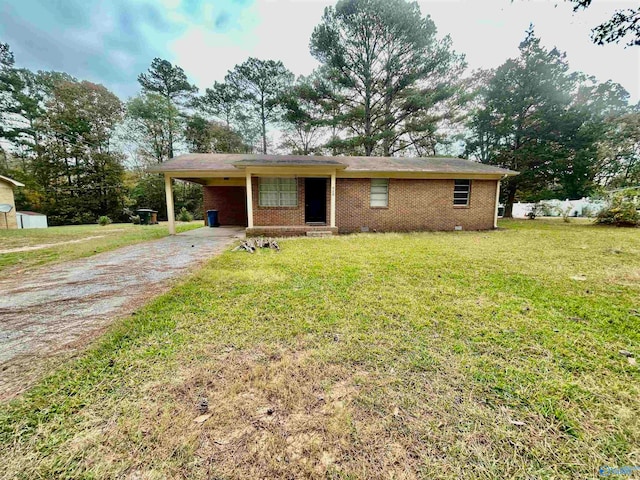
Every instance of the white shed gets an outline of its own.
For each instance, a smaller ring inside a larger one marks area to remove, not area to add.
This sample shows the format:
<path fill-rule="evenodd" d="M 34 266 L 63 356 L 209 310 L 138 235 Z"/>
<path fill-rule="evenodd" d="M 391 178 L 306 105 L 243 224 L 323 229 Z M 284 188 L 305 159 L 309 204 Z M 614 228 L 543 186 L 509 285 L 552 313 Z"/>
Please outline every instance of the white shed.
<path fill-rule="evenodd" d="M 17 228 L 21 229 L 40 228 L 48 228 L 47 217 L 46 215 L 34 212 L 26 211 L 16 211 L 16 218 Z"/>

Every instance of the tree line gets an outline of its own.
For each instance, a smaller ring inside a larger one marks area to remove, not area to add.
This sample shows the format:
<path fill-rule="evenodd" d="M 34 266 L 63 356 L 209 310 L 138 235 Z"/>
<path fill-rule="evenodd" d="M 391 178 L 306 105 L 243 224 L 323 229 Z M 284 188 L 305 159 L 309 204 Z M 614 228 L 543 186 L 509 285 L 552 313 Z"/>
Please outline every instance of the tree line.
<path fill-rule="evenodd" d="M 640 105 L 631 105 L 625 88 L 611 81 L 600 83 L 585 73 L 570 71 L 565 53 L 544 47 L 531 26 L 514 57 L 495 69 L 466 73 L 465 56 L 453 50 L 449 36 L 439 37 L 433 20 L 421 12 L 417 4 L 399 0 L 341 0 L 327 9 L 310 37 L 310 52 L 320 65 L 311 75 L 296 77 L 281 61 L 250 58 L 232 68 L 222 80 L 200 92 L 180 67 L 157 57 L 138 78 L 140 93 L 124 102 L 102 85 L 80 80 L 64 72 L 34 72 L 17 66 L 9 45 L 0 43 L 0 174 L 12 176 L 27 185 L 17 191 L 17 207 L 49 214 L 51 224 L 94 223 L 100 214 L 124 221 L 130 211 L 144 206 L 156 209 L 165 217 L 163 178 L 144 171 L 181 153 L 270 153 L 403 156 L 457 155 L 522 172 L 505 183 L 503 198 L 509 216 L 514 200 L 533 201 L 548 198 L 579 198 L 601 190 L 640 184 Z M 202 187 L 180 181 L 176 188 L 176 206 L 202 215 Z"/>

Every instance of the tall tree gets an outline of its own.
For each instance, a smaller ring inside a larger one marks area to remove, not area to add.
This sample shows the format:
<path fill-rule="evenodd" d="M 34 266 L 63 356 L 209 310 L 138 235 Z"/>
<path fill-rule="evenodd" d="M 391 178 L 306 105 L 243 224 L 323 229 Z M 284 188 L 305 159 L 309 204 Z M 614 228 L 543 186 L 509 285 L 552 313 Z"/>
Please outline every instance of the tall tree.
<path fill-rule="evenodd" d="M 0 68 L 10 68 L 14 66 L 15 61 L 13 53 L 10 48 L 10 46 L 6 43 L 0 42 Z"/>
<path fill-rule="evenodd" d="M 627 46 L 640 46 L 640 7 L 635 7 L 631 8 L 621 9 L 616 10 L 610 19 L 597 26 L 592 30 L 591 37 L 594 43 L 601 45 L 609 43 L 618 43 L 623 40 L 627 41 Z M 591 5 L 593 0 L 569 0 L 574 6 L 574 11 L 587 8 Z"/>
<path fill-rule="evenodd" d="M 235 66 L 233 70 L 229 71 L 225 78 L 225 82 L 234 88 L 250 119 L 259 124 L 262 142 L 262 153 L 267 153 L 267 127 L 269 123 L 276 120 L 281 111 L 280 99 L 282 95 L 290 86 L 294 79 L 293 74 L 285 67 L 281 61 L 265 60 L 250 58 L 243 63 Z"/>
<path fill-rule="evenodd" d="M 555 49 L 548 51 L 544 49 L 530 27 L 525 39 L 519 46 L 520 54 L 518 58 L 508 60 L 496 70 L 495 74 L 489 81 L 484 96 L 484 105 L 472 118 L 473 137 L 467 146 L 467 154 L 474 154 L 473 148 L 483 148 L 482 160 L 488 163 L 500 165 L 521 172 L 519 176 L 511 178 L 505 183 L 506 201 L 505 216 L 509 216 L 518 189 L 529 190 L 539 189 L 547 185 L 552 164 L 565 153 L 555 147 L 558 139 L 553 135 L 561 129 L 558 124 L 562 113 L 570 103 L 569 93 L 573 87 L 564 55 Z"/>
<path fill-rule="evenodd" d="M 172 112 L 191 97 L 198 90 L 196 86 L 189 83 L 185 73 L 181 67 L 172 65 L 169 61 L 155 57 L 147 73 L 139 74 L 138 81 L 142 87 L 143 92 L 148 93 L 154 93 L 163 97 L 167 104 L 167 112 Z M 168 138 L 169 152 L 169 158 L 174 157 L 175 126 L 176 122 L 172 118 L 169 122 Z"/>
<path fill-rule="evenodd" d="M 322 93 L 317 84 L 319 79 L 312 77 L 300 77 L 296 84 L 282 96 L 281 102 L 284 110 L 282 121 L 284 135 L 281 147 L 293 154 L 306 155 L 319 151 L 322 131 L 326 124 L 324 116 L 325 112 L 322 101 Z"/>
<path fill-rule="evenodd" d="M 172 142 L 179 125 L 179 113 L 176 107 L 166 101 L 166 99 L 158 94 L 149 93 L 132 98 L 127 104 L 127 110 L 125 129 L 126 139 L 136 145 L 137 153 L 141 155 L 145 164 L 161 163 L 170 158 L 172 154 Z"/>
<path fill-rule="evenodd" d="M 0 101 L 0 115 L 3 120 L 0 129 L 0 138 L 4 138 L 11 143 L 13 153 L 23 160 L 23 167 L 26 171 L 26 159 L 34 157 L 37 153 L 40 140 L 45 133 L 42 129 L 42 122 L 40 121 L 46 112 L 46 104 L 52 97 L 55 87 L 65 82 L 77 82 L 77 80 L 66 73 L 58 72 L 40 72 L 35 73 L 27 69 L 15 69 L 0 72 L 0 90 L 5 92 Z"/>
<path fill-rule="evenodd" d="M 614 118 L 608 125 L 607 135 L 598 143 L 601 164 L 598 172 L 599 182 L 609 188 L 620 188 L 640 185 L 640 103 L 627 113 Z"/>
<path fill-rule="evenodd" d="M 207 120 L 197 115 L 188 118 L 185 131 L 185 138 L 190 152 L 197 153 L 242 153 L 247 151 L 247 147 L 244 145 L 242 137 L 236 132 L 228 126 L 220 122 Z"/>
<path fill-rule="evenodd" d="M 117 219 L 121 214 L 124 196 L 122 156 L 112 148 L 112 141 L 117 127 L 122 120 L 123 106 L 119 99 L 103 86 L 84 81 L 80 82 L 63 82 L 56 85 L 42 121 L 46 135 L 42 140 L 39 154 L 34 161 L 34 173 L 43 192 L 45 200 L 42 206 L 44 212 L 50 214 L 52 223 L 93 223 L 99 215 L 109 215 Z"/>
<path fill-rule="evenodd" d="M 517 58 L 508 60 L 498 68 L 481 90 L 482 103 L 474 112 L 469 121 L 470 137 L 467 141 L 466 153 L 485 163 L 495 164 L 519 171 L 521 175 L 505 180 L 505 215 L 510 217 L 513 203 L 518 195 L 524 200 L 535 201 L 546 197 L 577 198 L 589 194 L 596 185 L 599 166 L 597 143 L 606 135 L 606 123 L 610 117 L 624 110 L 628 95 L 619 85 L 609 82 L 599 85 L 582 74 L 570 73 L 565 55 L 556 49 L 548 50 L 542 47 L 531 26 L 519 48 L 520 54 Z"/>
<path fill-rule="evenodd" d="M 321 23 L 314 29 L 311 39 L 311 53 L 327 68 L 330 78 L 341 87 L 344 107 L 343 124 L 348 133 L 344 142 L 345 146 L 358 149 L 366 155 L 378 154 L 393 155 L 411 146 L 411 134 L 425 130 L 439 121 L 446 112 L 438 109 L 444 100 L 451 98 L 456 91 L 452 86 L 464 67 L 463 58 L 452 51 L 450 37 L 437 40 L 435 23 L 428 16 L 423 18 L 417 3 L 409 3 L 403 0 L 340 0 L 334 7 L 326 7 Z"/>
<path fill-rule="evenodd" d="M 193 103 L 194 107 L 203 113 L 214 117 L 222 121 L 227 127 L 231 127 L 235 119 L 238 112 L 240 97 L 239 93 L 236 88 L 226 83 L 215 82 L 211 88 L 207 88 L 203 96 L 195 98 Z"/>

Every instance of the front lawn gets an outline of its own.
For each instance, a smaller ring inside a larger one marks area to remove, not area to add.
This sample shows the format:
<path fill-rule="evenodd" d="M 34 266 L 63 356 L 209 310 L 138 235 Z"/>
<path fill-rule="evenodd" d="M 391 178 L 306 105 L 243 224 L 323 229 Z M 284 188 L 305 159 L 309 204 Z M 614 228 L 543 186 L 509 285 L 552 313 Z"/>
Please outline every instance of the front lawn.
<path fill-rule="evenodd" d="M 183 283 L 116 326 L 81 357 L 63 366 L 18 400 L 0 407 L 0 445 L 4 478 L 188 478 L 192 479 L 273 478 L 387 479 L 392 478 L 598 478 L 598 468 L 640 465 L 640 371 L 620 350 L 640 355 L 640 230 L 605 228 L 582 224 L 537 220 L 501 222 L 501 231 L 340 236 L 328 239 L 296 239 L 281 241 L 281 252 L 225 252 Z M 203 399 L 209 410 L 200 418 Z"/>
<path fill-rule="evenodd" d="M 89 225 L 52 227 L 44 229 L 34 229 L 0 230 L 0 271 L 11 269 L 21 269 L 53 262 L 66 261 L 84 257 L 132 244 L 163 237 L 168 235 L 168 229 L 166 224 L 151 225 L 113 224 L 107 226 Z M 177 232 L 185 231 L 203 226 L 202 220 L 187 223 L 177 222 Z"/>

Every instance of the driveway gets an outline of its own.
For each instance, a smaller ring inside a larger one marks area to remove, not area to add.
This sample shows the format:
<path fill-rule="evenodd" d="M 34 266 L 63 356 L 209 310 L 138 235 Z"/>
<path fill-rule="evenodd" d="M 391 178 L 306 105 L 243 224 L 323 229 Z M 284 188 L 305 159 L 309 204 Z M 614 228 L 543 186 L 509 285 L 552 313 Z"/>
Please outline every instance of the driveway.
<path fill-rule="evenodd" d="M 117 318 L 131 313 L 152 298 L 168 288 L 172 279 L 184 274 L 188 269 L 219 252 L 236 239 L 244 236 L 244 228 L 202 228 L 154 241 L 133 245 L 74 261 L 41 267 L 33 270 L 16 273 L 0 280 L 0 399 L 6 399 L 16 395 L 29 386 L 57 362 L 64 360 L 92 340 Z"/>

